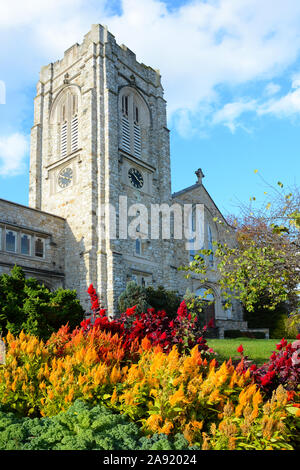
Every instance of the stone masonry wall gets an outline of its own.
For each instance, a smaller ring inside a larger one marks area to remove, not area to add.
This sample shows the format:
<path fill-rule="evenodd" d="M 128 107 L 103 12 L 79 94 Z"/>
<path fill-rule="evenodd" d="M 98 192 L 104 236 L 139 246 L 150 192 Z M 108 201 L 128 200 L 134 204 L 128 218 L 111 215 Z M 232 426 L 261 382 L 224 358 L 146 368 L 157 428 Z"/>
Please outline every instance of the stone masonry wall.
<path fill-rule="evenodd" d="M 0 199 L 0 227 L 2 231 L 0 242 L 0 272 L 9 272 L 14 265 L 16 264 L 22 267 L 28 276 L 32 276 L 42 280 L 51 288 L 56 288 L 64 285 L 65 253 L 65 219 L 37 210 L 36 210 L 11 202 Z M 5 228 L 12 230 L 18 233 L 24 233 L 33 236 L 40 237 L 45 240 L 45 258 L 40 258 L 35 257 L 33 252 L 31 256 L 23 255 L 20 253 L 13 253 L 5 251 Z"/>

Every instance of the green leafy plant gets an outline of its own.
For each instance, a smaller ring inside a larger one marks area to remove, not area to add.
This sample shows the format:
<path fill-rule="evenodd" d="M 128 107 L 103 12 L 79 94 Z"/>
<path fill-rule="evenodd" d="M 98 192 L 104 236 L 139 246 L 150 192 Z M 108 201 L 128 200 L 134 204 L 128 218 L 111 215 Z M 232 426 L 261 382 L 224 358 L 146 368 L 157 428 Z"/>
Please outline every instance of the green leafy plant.
<path fill-rule="evenodd" d="M 125 291 L 119 296 L 118 301 L 118 306 L 120 313 L 123 313 L 129 308 L 136 306 L 136 313 L 141 313 L 147 310 L 149 306 L 147 300 L 147 294 L 146 290 L 143 286 L 137 285 L 135 281 L 131 281 L 127 283 Z"/>
<path fill-rule="evenodd" d="M 21 267 L 16 266 L 12 269 L 11 274 L 4 274 L 0 275 L 0 331 L 2 335 L 6 335 L 8 331 L 15 335 L 19 334 L 23 330 L 24 332 L 33 334 L 45 340 L 49 338 L 52 333 L 60 328 L 62 324 L 69 323 L 70 327 L 74 328 L 79 325 L 84 315 L 84 311 L 77 297 L 76 291 L 67 290 L 60 288 L 52 292 L 37 280 L 33 278 L 25 278 L 25 274 Z"/>
<path fill-rule="evenodd" d="M 166 290 L 163 286 L 159 286 L 155 289 L 152 285 L 146 288 L 146 299 L 148 304 L 157 311 L 160 310 L 164 310 L 167 314 L 169 318 L 174 318 L 181 302 L 181 299 L 177 292 Z"/>
<path fill-rule="evenodd" d="M 144 437 L 139 426 L 129 421 L 128 417 L 113 412 L 103 406 L 96 406 L 92 407 L 77 399 L 68 410 L 50 418 L 18 418 L 12 413 L 5 413 L 0 409 L 0 450 L 159 450 L 188 449 L 188 444 L 182 435 L 178 435 L 171 439 L 163 435 L 155 435 L 150 438 Z"/>

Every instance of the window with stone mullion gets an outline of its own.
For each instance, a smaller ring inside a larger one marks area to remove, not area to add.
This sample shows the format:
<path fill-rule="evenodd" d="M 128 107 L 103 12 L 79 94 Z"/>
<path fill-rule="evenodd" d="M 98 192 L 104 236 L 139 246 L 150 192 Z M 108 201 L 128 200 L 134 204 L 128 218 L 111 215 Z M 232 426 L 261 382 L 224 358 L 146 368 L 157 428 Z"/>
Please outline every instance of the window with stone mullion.
<path fill-rule="evenodd" d="M 141 133 L 139 121 L 139 109 L 135 102 L 133 94 L 128 95 L 123 95 L 121 101 L 121 147 L 127 152 L 139 157 L 141 156 Z"/>
<path fill-rule="evenodd" d="M 75 152 L 78 148 L 78 142 L 79 138 L 78 131 L 79 126 L 78 117 L 78 104 L 76 96 L 69 92 L 67 93 L 64 101 L 61 106 L 61 114 L 60 137 L 60 153 L 61 157 L 64 157 L 71 153 Z"/>

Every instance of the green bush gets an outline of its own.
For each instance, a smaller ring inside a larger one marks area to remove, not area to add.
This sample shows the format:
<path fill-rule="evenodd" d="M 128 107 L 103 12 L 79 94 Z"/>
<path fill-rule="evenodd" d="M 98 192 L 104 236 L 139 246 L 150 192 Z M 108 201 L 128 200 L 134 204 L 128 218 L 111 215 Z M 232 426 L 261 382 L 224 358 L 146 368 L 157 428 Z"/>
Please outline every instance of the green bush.
<path fill-rule="evenodd" d="M 136 312 L 141 313 L 145 312 L 149 306 L 147 300 L 146 288 L 136 284 L 133 280 L 127 283 L 125 291 L 119 296 L 118 300 L 118 304 L 119 312 L 123 313 L 129 308 L 136 306 Z"/>
<path fill-rule="evenodd" d="M 12 413 L 5 413 L 0 409 L 0 450 L 176 450 L 188 449 L 188 444 L 181 434 L 171 439 L 164 435 L 148 437 L 143 437 L 140 428 L 135 424 L 130 422 L 125 415 L 117 414 L 102 406 L 91 407 L 78 399 L 68 410 L 50 418 L 19 418 Z"/>
<path fill-rule="evenodd" d="M 224 333 L 224 338 L 239 338 L 243 337 L 259 339 L 265 339 L 265 337 L 266 337 L 264 332 L 255 332 L 235 330 L 225 330 Z"/>
<path fill-rule="evenodd" d="M 259 304 L 256 305 L 253 312 L 244 311 L 244 318 L 247 322 L 249 328 L 268 328 L 270 332 L 270 338 L 274 338 L 274 339 L 283 337 L 292 339 L 296 337 L 298 333 L 296 326 L 292 327 L 289 324 L 289 312 L 290 310 L 288 304 L 282 303 L 277 306 L 275 310 L 269 310 L 264 308 Z"/>
<path fill-rule="evenodd" d="M 166 290 L 163 286 L 159 286 L 155 289 L 153 286 L 146 288 L 146 299 L 148 304 L 157 311 L 164 310 L 167 314 L 170 319 L 176 316 L 179 307 L 181 302 L 180 296 L 174 291 L 170 291 Z"/>
<path fill-rule="evenodd" d="M 197 316 L 198 323 L 201 328 L 205 325 L 205 308 L 207 307 L 208 303 L 199 296 L 187 289 L 184 296 L 184 299 L 186 303 L 189 312 Z"/>
<path fill-rule="evenodd" d="M 80 304 L 75 291 L 67 290 L 60 288 L 52 292 L 37 280 L 33 278 L 26 279 L 23 270 L 16 265 L 12 270 L 10 275 L 6 274 L 0 275 L 0 333 L 5 336 L 9 330 L 13 335 L 17 335 L 22 331 L 33 334 L 44 340 L 48 339 L 53 332 L 58 330 L 62 324 L 69 323 L 71 329 L 75 328 L 82 320 L 84 316 L 84 311 Z"/>
<path fill-rule="evenodd" d="M 272 329 L 270 337 L 274 338 L 278 338 L 295 339 L 298 334 L 299 333 L 297 328 L 296 325 L 290 325 L 289 317 L 286 314 L 282 313 L 282 314 L 278 316 L 277 321 L 275 327 Z"/>
<path fill-rule="evenodd" d="M 162 285 L 155 289 L 153 286 L 145 287 L 138 285 L 133 280 L 127 283 L 125 291 L 119 296 L 118 303 L 119 312 L 124 313 L 128 307 L 130 308 L 136 305 L 136 313 L 144 313 L 149 308 L 154 308 L 155 311 L 164 310 L 170 318 L 175 317 L 181 301 L 181 299 L 175 291 L 168 291 Z"/>

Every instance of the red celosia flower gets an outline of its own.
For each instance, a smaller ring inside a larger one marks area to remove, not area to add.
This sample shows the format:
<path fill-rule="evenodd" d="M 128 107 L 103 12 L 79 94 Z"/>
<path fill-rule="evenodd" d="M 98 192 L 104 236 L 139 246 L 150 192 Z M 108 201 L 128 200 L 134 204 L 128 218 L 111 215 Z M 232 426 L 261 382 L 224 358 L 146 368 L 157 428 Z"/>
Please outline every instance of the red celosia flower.
<path fill-rule="evenodd" d="M 127 308 L 126 312 L 126 316 L 128 317 L 131 316 L 135 314 L 136 306 L 136 305 L 130 308 Z"/>
<path fill-rule="evenodd" d="M 244 350 L 242 344 L 237 348 L 237 352 L 241 353 L 242 354 Z"/>
<path fill-rule="evenodd" d="M 296 393 L 295 391 L 287 391 L 287 400 L 290 401 L 288 402 L 293 401 L 294 397 Z"/>
<path fill-rule="evenodd" d="M 177 313 L 177 317 L 180 319 L 187 316 L 187 307 L 185 301 L 182 301 L 178 309 Z"/>

